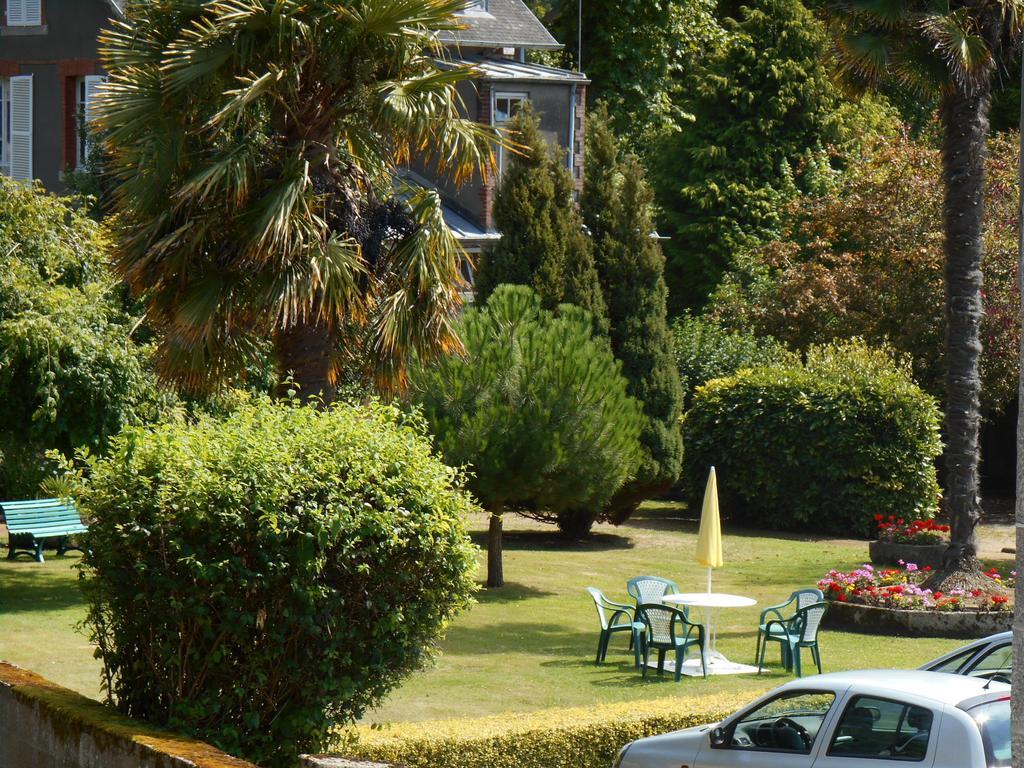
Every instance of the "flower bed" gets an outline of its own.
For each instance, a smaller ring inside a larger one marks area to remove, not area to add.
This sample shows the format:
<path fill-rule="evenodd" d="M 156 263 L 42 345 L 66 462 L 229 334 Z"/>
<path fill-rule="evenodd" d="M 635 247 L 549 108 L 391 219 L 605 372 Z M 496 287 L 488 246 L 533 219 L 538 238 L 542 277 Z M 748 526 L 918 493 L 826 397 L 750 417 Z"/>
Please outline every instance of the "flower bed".
<path fill-rule="evenodd" d="M 914 520 L 907 522 L 902 518 L 891 515 L 887 517 L 879 514 L 875 518 L 879 538 L 869 544 L 870 560 L 877 565 L 891 565 L 901 562 L 913 562 L 920 566 L 939 567 L 947 547 L 946 537 L 950 529 L 948 525 L 941 525 L 932 520 Z"/>
<path fill-rule="evenodd" d="M 1007 612 L 1011 610 L 1010 598 L 1002 592 L 1013 588 L 1016 571 L 1011 571 L 1007 577 L 994 568 L 986 574 L 992 582 L 992 590 L 953 590 L 947 593 L 923 589 L 920 585 L 932 571 L 932 567 L 899 561 L 899 567 L 878 569 L 868 563 L 848 573 L 832 570 L 818 584 L 826 599 L 831 601 L 902 610 Z"/>
<path fill-rule="evenodd" d="M 1013 587 L 1015 571 L 1006 576 L 994 568 L 986 574 L 992 582 L 992 590 L 952 590 L 948 593 L 920 587 L 933 568 L 900 561 L 900 567 L 877 569 L 868 563 L 848 573 L 833 570 L 817 584 L 833 607 L 825 614 L 824 625 L 833 628 L 903 636 L 978 637 L 1010 629 L 1013 615 L 1010 598 L 1006 592 Z"/>

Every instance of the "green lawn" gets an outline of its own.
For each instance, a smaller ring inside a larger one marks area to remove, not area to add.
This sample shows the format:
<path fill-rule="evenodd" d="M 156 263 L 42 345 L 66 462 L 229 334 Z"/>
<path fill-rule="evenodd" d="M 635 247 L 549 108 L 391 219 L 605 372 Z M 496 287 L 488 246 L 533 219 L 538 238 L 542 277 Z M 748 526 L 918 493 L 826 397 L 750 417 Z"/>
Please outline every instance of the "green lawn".
<path fill-rule="evenodd" d="M 758 691 L 787 679 L 777 666 L 771 674 L 686 679 L 677 685 L 670 678 L 642 680 L 633 670 L 622 638 L 616 640 L 606 665 L 594 666 L 596 616 L 584 586 L 595 585 L 613 599 L 625 599 L 625 581 L 631 576 L 649 573 L 674 578 L 685 591 L 702 590 L 705 572 L 692 560 L 697 524 L 685 518 L 678 504 L 649 504 L 625 526 L 599 525 L 592 539 L 578 545 L 564 545 L 549 528 L 512 516 L 506 517 L 505 589 L 478 592 L 478 604 L 458 619 L 449 632 L 434 666 L 415 675 L 367 720 L 375 722 L 433 719 L 670 696 L 697 696 L 712 692 Z M 74 627 L 84 615 L 71 555 L 41 564 L 0 560 L 0 657 L 31 669 L 86 695 L 99 697 L 99 668 L 88 642 Z M 715 572 L 715 590 L 754 596 L 762 606 L 782 600 L 794 588 L 813 585 L 830 567 L 854 567 L 866 558 L 865 542 L 802 538 L 725 528 L 725 567 Z M 827 632 L 821 637 L 825 671 L 862 667 L 912 667 L 960 644 L 953 640 L 891 638 Z M 757 608 L 720 611 L 719 649 L 735 661 L 753 662 Z M 482 517 L 471 522 L 475 538 L 482 545 L 486 523 Z"/>

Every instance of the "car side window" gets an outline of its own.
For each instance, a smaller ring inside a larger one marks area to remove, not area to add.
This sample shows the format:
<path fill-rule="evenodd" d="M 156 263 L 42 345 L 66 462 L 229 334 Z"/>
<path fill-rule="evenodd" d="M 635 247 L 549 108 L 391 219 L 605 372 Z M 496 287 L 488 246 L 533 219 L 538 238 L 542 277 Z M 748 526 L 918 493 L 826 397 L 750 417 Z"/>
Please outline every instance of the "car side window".
<path fill-rule="evenodd" d="M 940 672 L 954 674 L 962 673 L 961 672 L 965 665 L 977 652 L 977 646 L 973 646 L 936 665 L 928 667 L 928 671 Z"/>
<path fill-rule="evenodd" d="M 927 708 L 896 701 L 870 697 L 859 696 L 852 699 L 841 716 L 828 751 L 829 756 L 852 757 L 906 761 L 922 761 L 926 755 L 934 718 L 932 711 Z"/>
<path fill-rule="evenodd" d="M 978 661 L 974 663 L 968 673 L 970 676 L 990 679 L 994 678 L 1009 683 L 1012 672 L 1013 661 L 1012 644 L 1006 644 L 988 649 Z"/>
<path fill-rule="evenodd" d="M 747 713 L 729 727 L 728 737 L 720 748 L 738 749 L 758 751 L 777 751 L 804 754 L 809 754 L 822 723 L 835 701 L 835 693 L 828 691 L 805 691 L 788 692 L 776 697 Z"/>

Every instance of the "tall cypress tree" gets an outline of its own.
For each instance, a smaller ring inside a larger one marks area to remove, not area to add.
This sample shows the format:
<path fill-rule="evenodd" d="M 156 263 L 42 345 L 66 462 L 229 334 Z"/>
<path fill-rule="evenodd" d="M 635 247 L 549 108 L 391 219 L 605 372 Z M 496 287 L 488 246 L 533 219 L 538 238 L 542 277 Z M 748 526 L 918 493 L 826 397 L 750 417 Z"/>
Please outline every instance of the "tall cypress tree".
<path fill-rule="evenodd" d="M 483 304 L 499 284 L 519 284 L 531 286 L 539 295 L 545 309 L 554 309 L 561 303 L 576 304 L 591 313 L 600 330 L 604 330 L 605 308 L 595 267 L 591 242 L 584 232 L 582 220 L 573 200 L 573 181 L 567 167 L 554 154 L 542 135 L 536 114 L 528 106 L 509 123 L 511 139 L 520 146 L 519 153 L 510 153 L 509 164 L 495 198 L 494 221 L 503 238 L 481 259 L 475 281 L 477 302 Z"/>
<path fill-rule="evenodd" d="M 672 355 L 672 344 L 667 321 L 667 289 L 664 277 L 665 260 L 657 240 L 652 236 L 655 229 L 652 216 L 653 195 L 645 179 L 643 168 L 634 155 L 621 156 L 603 104 L 588 120 L 586 183 L 581 201 L 582 214 L 593 240 L 596 266 L 608 315 L 610 341 L 615 355 L 622 363 L 630 394 L 643 403 L 645 422 L 641 433 L 642 459 L 634 480 L 622 487 L 612 500 L 607 514 L 617 523 L 626 519 L 643 500 L 671 488 L 680 473 L 683 447 L 678 423 L 683 395 Z"/>

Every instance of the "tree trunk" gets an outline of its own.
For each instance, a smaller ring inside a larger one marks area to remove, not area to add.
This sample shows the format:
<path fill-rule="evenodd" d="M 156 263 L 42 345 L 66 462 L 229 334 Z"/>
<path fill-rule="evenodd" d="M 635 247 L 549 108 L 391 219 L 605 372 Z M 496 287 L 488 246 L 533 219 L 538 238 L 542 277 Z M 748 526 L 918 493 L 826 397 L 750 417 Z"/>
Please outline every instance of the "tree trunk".
<path fill-rule="evenodd" d="M 490 511 L 488 537 L 487 580 L 486 584 L 487 588 L 495 588 L 504 586 L 502 554 L 502 534 L 503 528 L 502 509 L 500 508 Z"/>
<path fill-rule="evenodd" d="M 334 401 L 336 394 L 336 387 L 331 374 L 332 363 L 337 342 L 336 334 L 327 328 L 313 323 L 299 323 L 288 328 L 278 330 L 275 339 L 276 355 L 282 379 L 279 395 L 284 396 L 290 388 L 297 389 L 298 398 L 307 401 L 320 396 L 325 405 Z"/>
<path fill-rule="evenodd" d="M 945 96 L 940 109 L 944 131 L 942 162 L 945 197 L 944 203 L 946 307 L 947 328 L 946 347 L 945 461 L 946 477 L 944 503 L 951 527 L 951 544 L 937 573 L 926 583 L 930 589 L 991 588 L 977 561 L 977 539 L 975 529 L 980 518 L 979 477 L 980 367 L 981 344 L 979 331 L 982 312 L 982 280 L 984 185 L 990 87 L 986 82 L 970 95 L 954 91 Z"/>
<path fill-rule="evenodd" d="M 1019 401 L 1024 407 L 1024 98 L 1021 100 L 1019 180 L 1020 190 L 1018 275 L 1021 297 L 1020 313 L 1018 321 L 1021 326 L 1019 385 Z M 1015 663 L 1012 668 L 1011 713 L 1011 756 L 1013 768 L 1024 768 L 1024 663 Z M 1015 512 L 1016 524 L 1016 572 L 1024 575 L 1024 408 L 1020 407 L 1018 417 L 1016 446 L 1017 450 Z M 1019 660 L 1024 659 L 1024 578 L 1017 578 L 1015 589 L 1015 603 L 1013 629 L 1013 658 Z M 1024 57 L 1021 66 L 1021 83 L 1024 87 Z"/>

